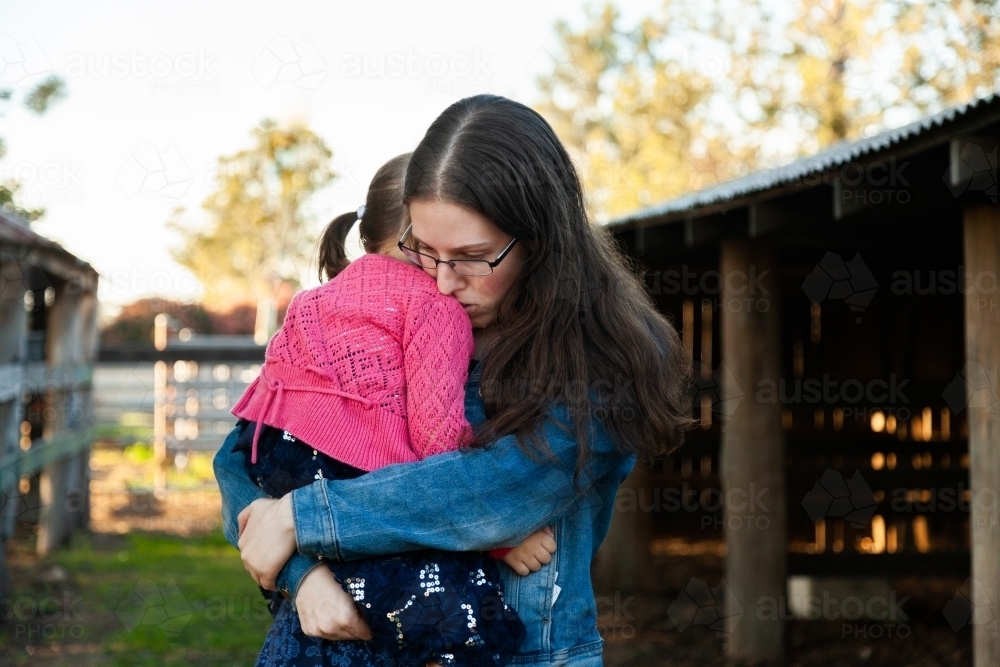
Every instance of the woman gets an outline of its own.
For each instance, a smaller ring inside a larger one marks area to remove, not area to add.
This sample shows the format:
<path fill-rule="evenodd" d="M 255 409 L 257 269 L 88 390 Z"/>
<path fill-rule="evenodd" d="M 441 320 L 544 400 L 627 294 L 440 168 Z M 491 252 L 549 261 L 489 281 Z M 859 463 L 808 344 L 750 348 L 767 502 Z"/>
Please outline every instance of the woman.
<path fill-rule="evenodd" d="M 508 601 L 527 625 L 528 635 L 515 662 L 520 665 L 600 665 L 602 645 L 588 568 L 609 526 L 617 487 L 640 456 L 651 460 L 678 447 L 688 422 L 683 356 L 675 330 L 655 309 L 607 235 L 588 223 L 579 179 L 566 151 L 542 117 L 524 105 L 497 96 L 481 95 L 455 102 L 434 122 L 412 156 L 404 190 L 412 225 L 399 244 L 436 279 L 440 292 L 456 297 L 468 313 L 475 329 L 477 360 L 466 388 L 466 418 L 477 427 L 477 443 L 470 451 L 448 453 L 411 464 L 390 466 L 351 480 L 321 480 L 277 500 L 265 499 L 245 473 L 228 439 L 215 457 L 227 539 L 239 546 L 244 564 L 258 584 L 293 598 L 304 632 L 331 640 L 368 639 L 367 629 L 327 568 L 315 568 L 318 557 L 349 559 L 427 548 L 466 551 L 514 544 L 539 528 L 552 524 L 558 549 L 549 563 L 526 577 L 502 567 Z"/>

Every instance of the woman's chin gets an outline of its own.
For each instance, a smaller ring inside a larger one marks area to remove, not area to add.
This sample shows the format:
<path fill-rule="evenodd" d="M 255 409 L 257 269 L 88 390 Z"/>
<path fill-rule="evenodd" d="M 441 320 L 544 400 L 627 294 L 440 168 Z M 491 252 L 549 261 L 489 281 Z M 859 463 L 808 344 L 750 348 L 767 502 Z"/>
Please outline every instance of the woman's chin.
<path fill-rule="evenodd" d="M 472 324 L 473 328 L 481 328 L 485 326 L 483 322 L 483 311 L 473 304 L 462 304 L 463 309 L 468 316 Z"/>
<path fill-rule="evenodd" d="M 483 329 L 489 326 L 494 321 L 493 313 L 476 310 L 468 314 L 473 328 L 476 329 Z"/>

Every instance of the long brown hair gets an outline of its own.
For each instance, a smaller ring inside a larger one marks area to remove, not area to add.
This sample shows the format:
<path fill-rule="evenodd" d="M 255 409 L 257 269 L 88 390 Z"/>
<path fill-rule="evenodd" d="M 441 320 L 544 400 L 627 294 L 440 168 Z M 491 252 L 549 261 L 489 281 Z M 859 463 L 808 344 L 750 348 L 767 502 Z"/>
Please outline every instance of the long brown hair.
<path fill-rule="evenodd" d="M 679 447 L 690 424 L 687 362 L 674 327 L 655 308 L 640 281 L 605 229 L 589 224 L 579 177 L 566 151 L 547 122 L 531 108 L 499 96 L 479 95 L 455 102 L 436 119 L 412 155 L 405 182 L 405 202 L 429 198 L 457 204 L 483 215 L 526 247 L 526 262 L 520 278 L 500 303 L 492 346 L 484 360 L 481 390 L 488 418 L 476 435 L 480 445 L 512 433 L 526 451 L 551 455 L 540 426 L 553 405 L 564 404 L 578 439 L 577 476 L 589 459 L 592 422 L 596 417 L 622 449 L 650 461 Z"/>
<path fill-rule="evenodd" d="M 402 198 L 403 182 L 411 153 L 405 153 L 393 158 L 380 167 L 370 183 L 359 228 L 362 243 L 367 253 L 374 253 L 387 241 L 401 233 L 408 214 Z M 346 238 L 351 228 L 360 219 L 356 211 L 340 215 L 328 224 L 319 242 L 319 282 L 331 279 L 349 265 L 345 248 Z"/>

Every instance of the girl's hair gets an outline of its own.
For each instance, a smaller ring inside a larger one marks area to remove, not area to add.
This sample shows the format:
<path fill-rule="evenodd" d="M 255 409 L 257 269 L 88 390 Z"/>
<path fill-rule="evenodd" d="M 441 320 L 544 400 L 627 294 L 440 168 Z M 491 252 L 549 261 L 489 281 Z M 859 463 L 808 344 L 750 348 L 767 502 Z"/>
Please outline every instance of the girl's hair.
<path fill-rule="evenodd" d="M 453 203 L 483 215 L 524 246 L 526 259 L 521 276 L 500 303 L 491 350 L 484 361 L 481 392 L 489 418 L 477 433 L 477 445 L 512 433 L 525 451 L 551 455 L 541 427 L 548 409 L 558 402 L 566 407 L 578 440 L 577 477 L 590 457 L 591 419 L 598 418 L 621 448 L 650 461 L 679 447 L 690 424 L 688 362 L 674 327 L 657 311 L 642 284 L 606 230 L 588 222 L 580 180 L 568 154 L 547 122 L 531 108 L 502 97 L 483 94 L 457 101 L 435 120 L 411 157 L 405 180 L 404 201 L 435 200 Z"/>
<path fill-rule="evenodd" d="M 377 171 L 370 184 L 359 229 L 362 242 L 366 253 L 374 253 L 386 242 L 403 231 L 408 214 L 402 199 L 403 182 L 411 153 L 406 153 L 395 157 L 387 162 Z M 329 223 L 321 238 L 319 246 L 319 282 L 331 279 L 350 264 L 345 251 L 346 238 L 351 228 L 359 220 L 357 212 L 349 212 L 339 216 Z"/>

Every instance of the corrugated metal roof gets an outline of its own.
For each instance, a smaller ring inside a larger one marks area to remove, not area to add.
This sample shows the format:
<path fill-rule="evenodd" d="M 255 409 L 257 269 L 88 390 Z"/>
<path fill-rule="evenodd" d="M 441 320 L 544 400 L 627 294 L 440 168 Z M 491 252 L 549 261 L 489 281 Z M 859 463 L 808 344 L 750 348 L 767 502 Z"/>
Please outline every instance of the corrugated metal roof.
<path fill-rule="evenodd" d="M 0 243 L 15 245 L 35 246 L 56 245 L 52 242 L 31 230 L 27 223 L 23 221 L 20 217 L 13 213 L 0 209 Z"/>
<path fill-rule="evenodd" d="M 995 106 L 1000 113 L 1000 93 L 994 93 L 964 105 L 953 107 L 901 127 L 885 131 L 874 136 L 836 144 L 815 154 L 776 168 L 755 172 L 744 177 L 719 184 L 636 211 L 611 221 L 607 226 L 615 227 L 639 221 L 671 215 L 761 192 L 823 172 L 833 167 L 841 166 L 864 155 L 875 153 L 912 138 L 935 127 L 942 127 L 956 121 L 978 106 Z"/>
<path fill-rule="evenodd" d="M 19 261 L 24 260 L 32 253 L 44 253 L 47 257 L 56 258 L 57 262 L 47 261 L 45 269 L 54 271 L 60 275 L 77 275 L 81 273 L 96 276 L 96 272 L 91 265 L 74 255 L 57 243 L 35 232 L 18 216 L 11 212 L 0 209 L 0 250 L 7 246 Z"/>

